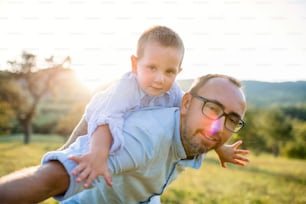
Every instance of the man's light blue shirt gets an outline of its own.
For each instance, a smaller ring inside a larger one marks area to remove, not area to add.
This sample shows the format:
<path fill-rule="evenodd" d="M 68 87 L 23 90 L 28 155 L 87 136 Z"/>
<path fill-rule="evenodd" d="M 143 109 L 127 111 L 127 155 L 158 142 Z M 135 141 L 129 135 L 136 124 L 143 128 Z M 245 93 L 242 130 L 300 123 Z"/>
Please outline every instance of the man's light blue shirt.
<path fill-rule="evenodd" d="M 150 199 L 155 196 L 161 195 L 167 186 L 183 171 L 185 167 L 200 168 L 202 161 L 202 155 L 192 160 L 181 160 L 187 157 L 180 139 L 180 113 L 178 108 L 166 108 L 152 109 L 152 108 L 130 113 L 126 118 L 123 130 L 126 142 L 123 148 L 115 155 L 109 157 L 108 162 L 111 173 L 112 171 L 113 186 L 109 187 L 105 184 L 104 180 L 101 176 L 96 180 L 93 188 L 84 191 L 74 196 L 63 203 L 113 203 L 150 203 Z M 79 188 L 78 184 L 72 181 L 68 190 L 61 199 L 64 199 L 72 195 Z"/>

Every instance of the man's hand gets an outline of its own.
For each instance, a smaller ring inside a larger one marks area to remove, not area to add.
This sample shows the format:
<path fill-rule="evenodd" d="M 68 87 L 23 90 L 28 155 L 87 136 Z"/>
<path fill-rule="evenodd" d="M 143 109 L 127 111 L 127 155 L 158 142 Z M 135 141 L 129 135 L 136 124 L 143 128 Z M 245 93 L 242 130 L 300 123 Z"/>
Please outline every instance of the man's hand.
<path fill-rule="evenodd" d="M 243 156 L 248 154 L 251 152 L 248 150 L 242 150 L 237 148 L 242 144 L 242 141 L 240 140 L 238 141 L 231 145 L 224 145 L 215 150 L 217 153 L 218 154 L 221 165 L 224 168 L 226 168 L 226 162 L 228 162 L 236 165 L 245 166 L 249 161 L 248 157 Z"/>

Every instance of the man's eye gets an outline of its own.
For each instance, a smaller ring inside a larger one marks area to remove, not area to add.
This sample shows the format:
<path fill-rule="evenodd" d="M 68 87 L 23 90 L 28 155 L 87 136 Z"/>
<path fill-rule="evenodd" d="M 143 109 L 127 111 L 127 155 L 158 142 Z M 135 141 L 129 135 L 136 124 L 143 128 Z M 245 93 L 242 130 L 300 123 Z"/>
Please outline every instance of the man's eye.
<path fill-rule="evenodd" d="M 206 106 L 210 111 L 215 112 L 216 112 L 216 113 L 220 111 L 220 108 L 216 105 L 212 103 L 207 103 Z"/>
<path fill-rule="evenodd" d="M 234 116 L 230 117 L 232 116 L 229 116 L 228 119 L 230 123 L 234 125 L 238 125 L 240 123 L 240 119 Z"/>

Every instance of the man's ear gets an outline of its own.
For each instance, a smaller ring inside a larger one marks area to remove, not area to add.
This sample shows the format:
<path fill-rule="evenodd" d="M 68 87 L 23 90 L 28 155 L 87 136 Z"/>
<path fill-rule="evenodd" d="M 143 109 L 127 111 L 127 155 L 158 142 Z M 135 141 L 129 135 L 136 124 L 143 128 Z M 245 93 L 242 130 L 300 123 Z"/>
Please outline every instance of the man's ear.
<path fill-rule="evenodd" d="M 189 94 L 188 92 L 184 94 L 182 98 L 181 106 L 180 108 L 181 114 L 186 114 L 189 108 L 191 101 L 192 97 L 190 93 Z"/>
<path fill-rule="evenodd" d="M 134 55 L 131 56 L 131 60 L 132 72 L 135 73 L 136 73 L 137 69 L 137 57 Z"/>

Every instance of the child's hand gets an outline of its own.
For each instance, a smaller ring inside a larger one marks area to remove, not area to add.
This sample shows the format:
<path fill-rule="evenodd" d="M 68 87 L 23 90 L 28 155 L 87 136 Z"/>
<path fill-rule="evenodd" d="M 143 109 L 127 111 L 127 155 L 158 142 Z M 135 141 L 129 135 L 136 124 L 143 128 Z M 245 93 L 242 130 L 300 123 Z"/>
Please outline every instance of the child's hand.
<path fill-rule="evenodd" d="M 99 175 L 103 176 L 105 181 L 107 185 L 112 186 L 112 181 L 108 166 L 107 165 L 106 159 L 96 158 L 95 154 L 89 153 L 79 157 L 77 156 L 73 156 L 69 157 L 69 159 L 75 161 L 79 165 L 71 171 L 73 176 L 77 176 L 76 180 L 78 183 L 84 181 L 85 181 L 84 186 L 84 188 L 89 188 L 92 183 Z"/>
<path fill-rule="evenodd" d="M 226 168 L 226 162 L 229 162 L 237 165 L 244 166 L 245 166 L 248 161 L 249 163 L 249 159 L 242 155 L 246 155 L 250 153 L 250 151 L 248 150 L 242 150 L 237 148 L 242 144 L 242 141 L 240 140 L 231 145 L 224 145 L 216 149 L 217 155 L 218 154 L 221 165 L 224 168 Z"/>

